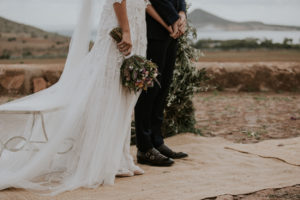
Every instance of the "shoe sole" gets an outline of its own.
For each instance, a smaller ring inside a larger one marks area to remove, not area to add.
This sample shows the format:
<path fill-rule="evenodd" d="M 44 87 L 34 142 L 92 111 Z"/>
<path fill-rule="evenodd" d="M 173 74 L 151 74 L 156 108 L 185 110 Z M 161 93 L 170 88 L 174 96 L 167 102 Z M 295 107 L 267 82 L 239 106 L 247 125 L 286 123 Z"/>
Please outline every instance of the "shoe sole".
<path fill-rule="evenodd" d="M 187 156 L 183 156 L 181 157 L 176 157 L 171 159 L 181 159 L 189 157 Z"/>
<path fill-rule="evenodd" d="M 153 166 L 162 167 L 172 166 L 174 163 L 175 162 L 169 163 L 162 163 L 164 164 L 153 163 L 149 161 L 142 159 L 138 158 L 137 161 L 140 165 L 141 164 Z"/>

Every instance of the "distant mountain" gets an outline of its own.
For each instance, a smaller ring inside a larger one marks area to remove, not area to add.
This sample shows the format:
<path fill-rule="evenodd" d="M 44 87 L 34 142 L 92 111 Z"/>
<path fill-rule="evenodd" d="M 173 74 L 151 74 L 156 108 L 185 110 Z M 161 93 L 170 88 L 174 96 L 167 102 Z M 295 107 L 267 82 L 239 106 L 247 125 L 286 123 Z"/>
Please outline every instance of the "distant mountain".
<path fill-rule="evenodd" d="M 59 35 L 55 33 L 51 33 L 38 28 L 32 26 L 19 23 L 18 23 L 2 17 L 0 17 L 0 33 L 11 33 L 21 35 L 27 34 L 34 35 L 34 37 L 53 37 L 61 39 L 66 39 L 66 37 Z"/>
<path fill-rule="evenodd" d="M 0 17 L 0 59 L 23 58 L 41 58 L 62 57 L 66 56 L 68 51 L 69 41 L 70 41 L 69 37 L 63 36 L 56 33 L 51 33 L 32 26 L 27 25 L 19 23 Z"/>
<path fill-rule="evenodd" d="M 300 27 L 293 26 L 275 25 L 265 24 L 261 22 L 252 21 L 244 22 L 236 22 L 228 20 L 222 18 L 205 11 L 201 9 L 196 9 L 188 15 L 189 20 L 195 27 L 199 29 L 218 30 L 236 31 L 253 30 L 282 30 L 280 31 L 289 30 L 300 30 Z"/>

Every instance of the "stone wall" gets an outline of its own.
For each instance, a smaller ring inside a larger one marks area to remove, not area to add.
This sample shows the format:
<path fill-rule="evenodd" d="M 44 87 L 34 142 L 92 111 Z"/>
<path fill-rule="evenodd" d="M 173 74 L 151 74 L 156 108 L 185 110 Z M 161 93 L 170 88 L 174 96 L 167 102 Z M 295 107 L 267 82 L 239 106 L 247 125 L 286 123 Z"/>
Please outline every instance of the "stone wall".
<path fill-rule="evenodd" d="M 52 85 L 58 81 L 63 69 L 63 65 L 59 64 L 36 65 L 36 64 L 29 65 L 23 64 L 17 65 L 0 65 L 0 95 L 12 95 L 16 94 L 21 95 L 25 95 L 33 93 L 39 91 L 48 87 Z"/>
<path fill-rule="evenodd" d="M 224 63 L 202 62 L 197 64 L 197 69 L 206 68 L 209 75 L 211 76 L 210 85 L 216 86 L 218 90 L 233 91 L 245 91 L 247 92 L 252 91 L 277 91 L 275 92 L 283 91 L 287 91 L 291 92 L 300 91 L 300 63 L 276 62 L 258 62 L 236 63 Z"/>
<path fill-rule="evenodd" d="M 238 63 L 224 63 L 202 62 L 196 64 L 198 68 L 206 68 L 209 75 L 211 76 L 210 85 L 216 86 L 219 90 L 232 91 L 300 91 L 300 63 L 274 62 Z M 27 95 L 44 89 L 52 85 L 58 81 L 63 69 L 64 64 L 51 64 L 39 65 L 35 64 L 29 65 L 25 64 L 9 65 L 4 64 L 0 66 L 0 96 L 7 95 Z"/>

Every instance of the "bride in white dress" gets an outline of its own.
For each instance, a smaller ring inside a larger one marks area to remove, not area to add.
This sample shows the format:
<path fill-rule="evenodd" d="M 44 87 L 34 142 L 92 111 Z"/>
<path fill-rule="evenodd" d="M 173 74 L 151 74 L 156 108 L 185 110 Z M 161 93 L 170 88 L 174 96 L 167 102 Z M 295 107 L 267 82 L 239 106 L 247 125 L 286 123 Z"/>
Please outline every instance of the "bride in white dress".
<path fill-rule="evenodd" d="M 66 64 L 62 75 L 58 83 L 47 89 L 32 95 L 7 103 L 0 106 L 0 190 L 12 187 L 21 188 L 53 195 L 81 187 L 94 188 L 104 184 L 113 184 L 116 175 L 121 174 L 133 175 L 144 173 L 141 169 L 134 164 L 130 151 L 130 134 L 132 113 L 139 94 L 134 94 L 123 88 L 120 82 L 120 67 L 124 58 L 116 44 L 108 33 L 121 23 L 114 10 L 115 4 L 127 2 L 127 14 L 129 23 L 132 46 L 131 52 L 138 55 L 145 56 L 147 43 L 146 35 L 145 12 L 146 7 L 151 5 L 145 0 L 97 0 L 102 2 L 101 16 L 96 40 L 92 49 L 88 52 L 91 26 L 92 10 L 95 6 L 91 0 L 83 0 L 83 4 L 77 27 L 73 36 Z"/>

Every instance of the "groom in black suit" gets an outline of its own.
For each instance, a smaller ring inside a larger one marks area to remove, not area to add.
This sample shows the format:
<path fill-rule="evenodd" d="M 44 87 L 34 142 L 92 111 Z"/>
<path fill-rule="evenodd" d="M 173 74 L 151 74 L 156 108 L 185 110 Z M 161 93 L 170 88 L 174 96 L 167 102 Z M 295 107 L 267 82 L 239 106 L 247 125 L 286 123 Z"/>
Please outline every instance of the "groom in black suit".
<path fill-rule="evenodd" d="M 164 144 L 161 128 L 164 114 L 164 109 L 168 92 L 172 79 L 175 64 L 177 48 L 177 39 L 185 32 L 186 22 L 186 5 L 185 0 L 150 0 L 152 5 L 167 25 L 171 27 L 173 32 L 170 34 L 161 24 L 156 21 L 149 15 L 146 15 L 148 44 L 147 51 L 147 57 L 158 65 L 160 74 L 158 77 L 161 87 L 157 84 L 152 88 L 148 89 L 148 91 L 143 91 L 137 102 L 135 109 L 135 120 L 137 144 L 138 151 L 137 156 L 138 163 L 159 166 L 169 166 L 174 163 L 173 159 L 188 157 L 187 154 L 180 152 L 174 152 Z"/>

